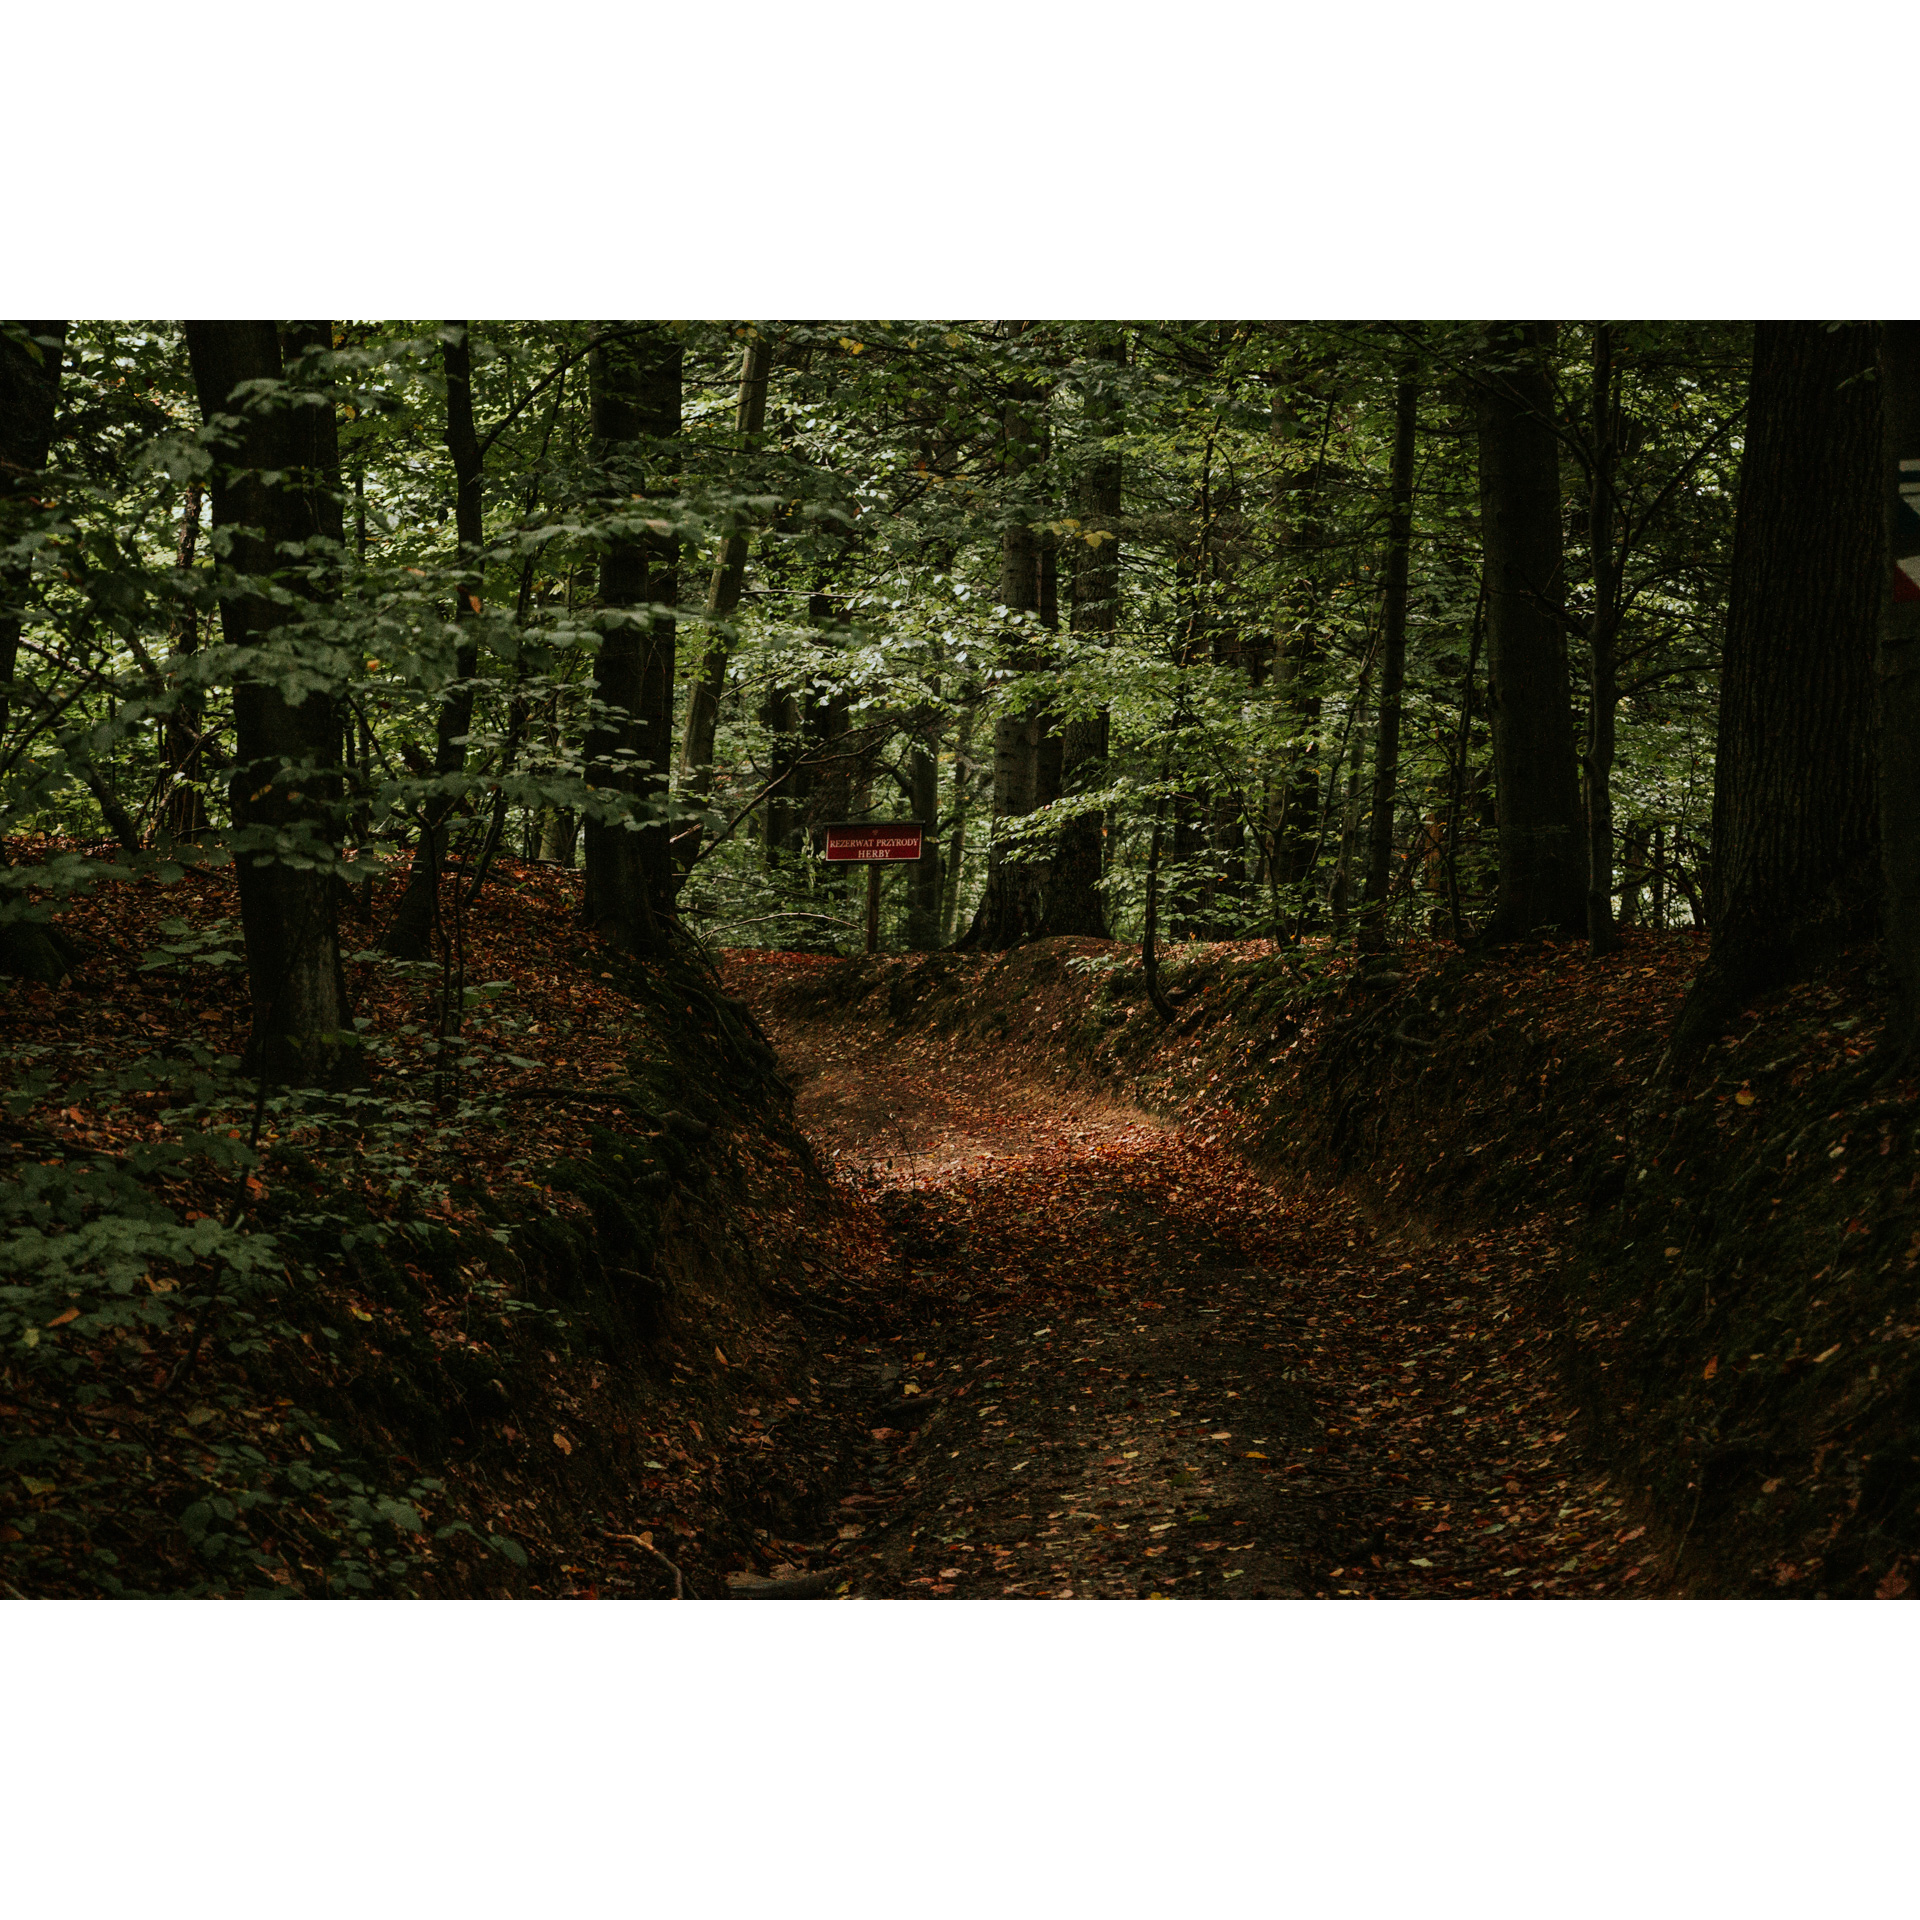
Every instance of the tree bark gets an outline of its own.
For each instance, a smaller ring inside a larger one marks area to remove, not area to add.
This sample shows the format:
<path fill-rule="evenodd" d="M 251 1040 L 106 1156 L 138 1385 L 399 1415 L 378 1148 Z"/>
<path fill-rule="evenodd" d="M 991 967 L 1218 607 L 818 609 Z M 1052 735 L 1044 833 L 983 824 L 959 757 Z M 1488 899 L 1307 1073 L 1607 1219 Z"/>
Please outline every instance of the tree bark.
<path fill-rule="evenodd" d="M 350 1044 L 352 1014 L 339 952 L 333 809 L 328 795 L 339 783 L 339 728 L 333 700 L 316 691 L 290 703 L 265 676 L 256 680 L 245 670 L 244 659 L 296 615 L 264 593 L 228 585 L 220 603 L 224 637 L 242 661 L 233 692 L 237 740 L 229 801 L 239 846 L 237 869 L 252 1015 L 248 1062 L 252 1072 L 277 1082 L 341 1082 L 359 1078 L 359 1056 Z M 281 572 L 298 599 L 311 597 L 327 563 L 325 551 L 309 548 L 289 567 L 289 547 L 338 534 L 337 447 L 332 406 L 290 408 L 281 398 L 237 394 L 243 382 L 286 380 L 281 335 L 272 321 L 187 322 L 189 357 L 204 419 L 239 416 L 217 456 L 211 482 L 214 526 L 229 533 L 229 564 L 250 581 Z M 306 329 L 294 326 L 286 342 L 297 359 L 311 341 Z M 288 864 L 285 853 L 321 862 L 314 866 Z"/>
<path fill-rule="evenodd" d="M 1589 526 L 1594 585 L 1594 606 L 1589 629 L 1589 702 L 1587 742 L 1582 761 L 1587 837 L 1587 927 L 1590 952 L 1597 957 L 1619 950 L 1622 944 L 1614 921 L 1612 905 L 1614 838 L 1611 773 L 1615 756 L 1618 689 L 1616 638 L 1623 562 L 1614 545 L 1615 406 L 1613 402 L 1612 327 L 1598 322 L 1594 330 L 1591 391 L 1592 462 Z"/>
<path fill-rule="evenodd" d="M 667 825 L 673 742 L 674 605 L 680 596 L 674 535 L 650 529 L 619 533 L 609 541 L 600 566 L 601 641 L 593 673 L 597 709 L 584 751 L 586 774 L 592 785 L 633 796 L 634 822 L 587 820 L 585 922 L 628 951 L 650 958 L 665 955 L 672 930 L 674 871 Z M 589 363 L 595 448 L 606 472 L 609 505 L 631 522 L 643 508 L 631 495 L 666 493 L 678 455 L 681 348 L 670 327 L 642 327 L 596 348 Z"/>
<path fill-rule="evenodd" d="M 1325 474 L 1323 458 L 1304 471 L 1291 474 L 1278 489 L 1275 536 L 1282 551 L 1315 556 L 1290 568 L 1300 600 L 1277 608 L 1273 636 L 1275 708 L 1284 739 L 1282 758 L 1270 788 L 1265 834 L 1270 893 L 1274 903 L 1274 938 L 1294 940 L 1318 912 L 1313 880 L 1323 838 L 1320 769 L 1321 680 L 1326 647 L 1321 627 L 1321 583 L 1318 553 L 1323 533 L 1318 510 Z M 1273 396 L 1271 433 L 1276 440 L 1289 439 L 1296 421 L 1286 387 L 1278 386 Z"/>
<path fill-rule="evenodd" d="M 455 472 L 455 524 L 461 570 L 455 596 L 456 643 L 453 686 L 443 694 L 436 717 L 435 775 L 441 783 L 454 783 L 464 771 L 474 710 L 478 652 L 473 623 L 481 611 L 483 580 L 479 559 L 484 540 L 484 458 L 475 428 L 472 389 L 471 321 L 443 322 L 442 349 L 446 388 L 445 439 Z M 448 823 L 463 796 L 449 784 L 430 796 L 406 888 L 381 944 L 384 951 L 397 958 L 420 961 L 428 956 L 439 917 L 440 882 L 446 854 Z"/>
<path fill-rule="evenodd" d="M 724 627 L 738 608 L 744 585 L 748 546 L 745 530 L 729 533 L 715 562 L 707 600 L 707 650 L 700 673 L 691 686 L 680 769 L 683 791 L 692 799 L 704 801 L 709 793 L 719 708 L 731 654 L 731 641 Z M 742 454 L 751 454 L 764 426 L 772 351 L 771 337 L 757 332 L 743 354 L 735 426 Z M 689 842 L 688 865 L 697 851 L 698 837 Z"/>
<path fill-rule="evenodd" d="M 189 603 L 172 624 L 170 662 L 176 682 L 174 704 L 165 717 L 161 832 L 176 842 L 191 840 L 208 831 L 209 823 L 201 784 L 204 777 L 204 701 L 199 689 L 181 678 L 198 649 L 199 627 L 197 611 Z M 183 500 L 176 552 L 176 567 L 185 589 L 194 566 L 204 492 L 201 482 L 190 481 Z"/>
<path fill-rule="evenodd" d="M 1078 504 L 1082 530 L 1071 539 L 1069 632 L 1107 646 L 1117 630 L 1121 587 L 1119 538 L 1114 529 L 1123 511 L 1122 462 L 1118 452 L 1102 450 L 1087 463 L 1081 478 Z M 1104 865 L 1104 816 L 1086 811 L 1062 827 L 1053 856 L 1041 932 L 1106 939 L 1108 930 L 1100 884 Z M 1109 751 L 1110 715 L 1105 707 L 1066 722 L 1061 741 L 1061 789 L 1068 795 L 1105 784 Z M 1125 364 L 1124 341 L 1105 342 L 1091 358 L 1096 382 L 1086 401 L 1089 426 L 1101 442 L 1115 439 L 1122 427 L 1121 401 L 1100 376 Z"/>
<path fill-rule="evenodd" d="M 57 412 L 66 321 L 15 322 L 28 338 L 23 342 L 10 333 L 0 333 L 0 541 L 10 540 L 31 512 L 51 445 Z M 0 922 L 0 972 L 55 986 L 70 968 L 63 939 L 41 922 Z M 0 569 L 0 744 L 4 744 L 30 579 L 25 570 Z"/>
<path fill-rule="evenodd" d="M 1879 354 L 1882 400 L 1881 499 L 1889 562 L 1879 635 L 1878 672 L 1880 708 L 1879 795 L 1885 922 L 1885 954 L 1896 980 L 1898 997 L 1882 1048 L 1891 1063 L 1910 1060 L 1920 1029 L 1920 321 L 1889 321 L 1881 325 Z"/>
<path fill-rule="evenodd" d="M 908 779 L 912 815 L 924 826 L 922 854 L 908 875 L 907 946 L 914 951 L 929 951 L 941 945 L 941 864 L 937 831 L 939 734 L 925 721 L 930 737 L 915 738 L 908 752 Z"/>
<path fill-rule="evenodd" d="M 960 718 L 956 740 L 952 786 L 953 808 L 941 910 L 941 932 L 943 944 L 952 939 L 957 924 L 961 883 L 965 856 L 967 819 L 974 772 L 971 754 L 976 702 L 975 689 L 970 685 L 963 690 Z"/>
<path fill-rule="evenodd" d="M 1542 933 L 1576 934 L 1586 930 L 1586 871 L 1580 824 L 1566 649 L 1559 610 L 1562 593 L 1560 486 L 1551 389 L 1545 364 L 1553 329 L 1540 323 L 1502 323 L 1494 327 L 1475 383 L 1483 541 L 1488 588 L 1488 688 L 1498 809 L 1498 892 L 1493 916 L 1477 938 L 1482 945 L 1520 940 Z"/>
<path fill-rule="evenodd" d="M 1678 1015 L 1668 1065 L 1679 1070 L 1752 998 L 1802 974 L 1843 943 L 1873 930 L 1881 892 L 1873 670 L 1886 548 L 1881 502 L 1881 424 L 1871 374 L 1875 344 L 1871 327 L 1769 321 L 1756 326 L 1746 442 L 1739 486 L 1721 686 L 1708 909 L 1713 934 L 1709 956 Z"/>
<path fill-rule="evenodd" d="M 1390 470 L 1387 556 L 1385 577 L 1380 686 L 1377 706 L 1375 764 L 1364 897 L 1363 943 L 1379 946 L 1385 939 L 1385 906 L 1391 877 L 1394 814 L 1399 776 L 1401 712 L 1405 674 L 1415 443 L 1419 388 L 1409 376 L 1401 378 L 1395 388 L 1395 428 Z"/>
<path fill-rule="evenodd" d="M 986 889 L 961 947 L 973 950 L 1005 950 L 1037 935 L 1044 921 L 1048 861 L 1013 851 L 1004 830 L 1005 822 L 1026 817 L 1054 797 L 1049 784 L 1057 791 L 1060 745 L 1044 708 L 1018 715 L 1002 710 L 994 721 L 993 780 Z M 999 599 L 1008 611 L 1046 625 L 1048 549 L 1039 530 L 1025 518 L 1028 502 L 1015 501 L 1016 518 L 1003 530 Z M 1016 488 L 1044 458 L 1043 391 L 1036 383 L 1021 383 L 1004 415 L 1004 465 Z M 1009 655 L 1014 672 L 1027 673 L 1041 666 L 1024 622 Z"/>

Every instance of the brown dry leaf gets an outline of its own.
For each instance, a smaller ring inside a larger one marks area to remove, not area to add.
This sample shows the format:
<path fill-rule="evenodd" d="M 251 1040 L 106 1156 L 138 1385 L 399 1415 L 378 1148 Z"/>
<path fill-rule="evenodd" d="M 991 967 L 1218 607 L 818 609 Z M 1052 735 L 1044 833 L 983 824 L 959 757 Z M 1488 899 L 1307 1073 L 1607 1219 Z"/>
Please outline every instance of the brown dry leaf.
<path fill-rule="evenodd" d="M 564 1435 L 556 1431 L 551 1435 L 554 1445 L 564 1454 L 570 1456 L 573 1450 L 572 1442 Z"/>
<path fill-rule="evenodd" d="M 56 1328 L 76 1320 L 79 1316 L 79 1310 L 75 1307 L 70 1307 L 46 1323 L 49 1328 Z"/>

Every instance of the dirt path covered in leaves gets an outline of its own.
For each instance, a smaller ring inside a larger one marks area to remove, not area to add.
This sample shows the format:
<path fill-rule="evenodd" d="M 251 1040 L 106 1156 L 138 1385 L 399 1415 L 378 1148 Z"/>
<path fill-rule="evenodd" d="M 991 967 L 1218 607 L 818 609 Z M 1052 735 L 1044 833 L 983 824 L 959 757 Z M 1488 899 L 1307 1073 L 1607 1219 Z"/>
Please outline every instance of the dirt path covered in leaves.
<path fill-rule="evenodd" d="M 1286 1198 L 1208 1136 L 1169 1127 L 1126 1105 L 1009 1075 L 990 1054 L 919 1035 L 882 1043 L 833 1021 L 784 1021 L 757 989 L 763 969 L 736 964 L 731 984 L 756 1003 L 797 1086 L 800 1118 L 821 1151 L 871 1192 L 911 1278 L 912 1331 L 848 1346 L 844 1362 L 891 1396 L 867 1448 L 871 1474 L 841 1501 L 831 1539 L 800 1544 L 774 1573 L 807 1589 L 880 1597 L 1585 1596 L 1648 1593 L 1663 1574 L 1622 1488 L 1584 1457 L 1570 1406 L 1529 1305 L 1552 1246 L 1523 1221 L 1493 1239 L 1378 1234 L 1340 1197 Z"/>

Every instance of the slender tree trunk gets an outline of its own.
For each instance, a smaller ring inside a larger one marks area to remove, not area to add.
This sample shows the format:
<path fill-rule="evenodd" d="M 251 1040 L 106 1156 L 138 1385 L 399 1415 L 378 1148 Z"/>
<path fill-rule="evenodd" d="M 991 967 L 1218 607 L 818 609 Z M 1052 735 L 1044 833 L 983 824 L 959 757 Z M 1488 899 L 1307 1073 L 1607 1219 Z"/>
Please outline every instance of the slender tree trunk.
<path fill-rule="evenodd" d="M 930 718 L 922 721 L 926 733 L 914 740 L 909 750 L 908 775 L 913 817 L 924 825 L 922 856 L 907 876 L 908 889 L 907 946 L 913 951 L 928 951 L 940 946 L 941 866 L 937 832 L 939 734 Z"/>
<path fill-rule="evenodd" d="M 1874 717 L 1874 662 L 1887 546 L 1881 511 L 1881 415 L 1871 374 L 1876 344 L 1870 326 L 1764 321 L 1756 327 L 1747 432 L 1737 503 L 1716 754 L 1709 956 L 1678 1016 L 1667 1063 L 1677 1072 L 1752 998 L 1806 972 L 1839 946 L 1874 929 L 1880 902 L 1879 790 Z"/>
<path fill-rule="evenodd" d="M 1082 471 L 1078 511 L 1082 529 L 1071 537 L 1069 632 L 1107 646 L 1117 630 L 1121 587 L 1119 540 L 1115 528 L 1123 507 L 1121 456 L 1102 450 Z M 1044 934 L 1108 937 L 1101 883 L 1103 875 L 1104 821 L 1100 812 L 1084 812 L 1063 826 L 1056 844 L 1041 930 Z M 1062 740 L 1062 791 L 1069 795 L 1105 784 L 1109 750 L 1110 714 L 1105 706 L 1065 722 Z M 1123 424 L 1120 401 L 1105 380 L 1108 369 L 1125 366 L 1125 341 L 1103 343 L 1091 357 L 1095 384 L 1086 401 L 1089 424 L 1101 441 L 1117 437 Z"/>
<path fill-rule="evenodd" d="M 27 339 L 0 332 L 0 542 L 9 541 L 35 509 L 35 498 L 51 445 L 58 404 L 66 321 L 14 322 Z M 65 941 L 47 925 L 26 921 L 0 922 L 0 973 L 55 986 L 70 968 Z M 5 742 L 30 578 L 25 570 L 0 569 L 0 746 Z"/>
<path fill-rule="evenodd" d="M 456 643 L 453 687 L 443 695 L 436 718 L 435 774 L 441 782 L 455 782 L 464 771 L 474 710 L 478 654 L 474 635 L 484 585 L 479 561 L 484 539 L 484 462 L 475 427 L 472 394 L 471 322 L 444 322 L 442 344 L 446 389 L 445 439 L 455 472 L 455 521 L 461 571 L 455 598 Z M 448 823 L 463 796 L 450 787 L 430 796 L 407 885 L 381 947 L 396 958 L 418 960 L 427 957 L 439 918 L 440 878 L 446 855 Z"/>
<path fill-rule="evenodd" d="M 1149 1000 L 1165 1024 L 1171 1024 L 1174 1017 L 1172 1008 L 1165 995 L 1159 978 L 1158 929 L 1159 876 L 1166 802 L 1165 785 L 1171 770 L 1171 748 L 1163 756 L 1161 771 L 1161 790 L 1156 796 L 1151 828 L 1145 880 L 1145 896 L 1142 953 L 1143 976 Z"/>
<path fill-rule="evenodd" d="M 159 820 L 164 838 L 188 842 L 209 830 L 202 786 L 204 775 L 204 699 L 198 688 L 185 678 L 199 643 L 198 612 L 186 604 L 171 625 L 170 664 L 176 697 L 165 718 L 163 742 L 163 796 Z M 183 499 L 176 551 L 176 567 L 184 589 L 194 568 L 204 492 L 201 482 L 189 482 Z"/>
<path fill-rule="evenodd" d="M 1592 481 L 1589 523 L 1594 585 L 1594 607 L 1589 628 L 1589 694 L 1588 735 L 1582 764 L 1587 834 L 1587 924 L 1590 952 L 1597 957 L 1619 950 L 1621 943 L 1611 911 L 1614 837 L 1611 773 L 1614 760 L 1618 691 L 1616 637 L 1622 567 L 1613 543 L 1614 505 L 1615 406 L 1613 402 L 1612 327 L 1600 322 L 1594 328 L 1592 383 Z"/>
<path fill-rule="evenodd" d="M 1415 443 L 1419 388 L 1409 376 L 1396 383 L 1395 430 L 1391 461 L 1387 553 L 1373 790 L 1364 899 L 1367 911 L 1362 930 L 1363 942 L 1374 947 L 1384 943 L 1385 909 L 1391 875 L 1394 815 L 1399 777 L 1401 712 L 1405 674 Z"/>
<path fill-rule="evenodd" d="M 584 753 L 590 783 L 634 797 L 634 823 L 587 821 L 584 919 L 626 949 L 647 957 L 663 956 L 669 945 L 675 876 L 668 829 L 672 753 L 675 622 L 670 609 L 677 601 L 677 554 L 674 536 L 636 527 L 610 539 L 601 564 L 602 639 L 594 670 L 597 711 Z M 670 488 L 681 415 L 682 348 L 665 324 L 645 327 L 596 349 L 589 363 L 594 440 L 607 473 L 609 502 L 630 525 L 641 519 L 634 493 L 662 494 Z"/>
<path fill-rule="evenodd" d="M 706 655 L 690 690 L 680 771 L 683 790 L 690 800 L 704 801 L 709 795 L 719 708 L 731 654 L 731 642 L 726 626 L 738 608 L 744 585 L 748 547 L 745 530 L 729 533 L 715 562 L 707 600 Z M 771 336 L 756 332 L 743 354 L 735 426 L 742 454 L 751 454 L 764 426 L 772 351 Z M 687 842 L 685 864 L 690 865 L 698 850 L 698 834 Z"/>
<path fill-rule="evenodd" d="M 1450 772 L 1450 789 L 1445 848 L 1444 879 L 1450 938 L 1463 947 L 1468 939 L 1459 878 L 1459 852 L 1462 806 L 1467 784 L 1474 688 L 1485 610 L 1484 575 L 1481 591 L 1477 598 L 1462 689 L 1460 717 Z"/>
<path fill-rule="evenodd" d="M 1888 321 L 1881 325 L 1879 357 L 1882 399 L 1881 498 L 1889 564 L 1879 632 L 1878 674 L 1880 707 L 1879 798 L 1885 921 L 1885 954 L 1897 983 L 1898 999 L 1882 1048 L 1893 1064 L 1910 1060 L 1920 1028 L 1920 321 Z"/>
<path fill-rule="evenodd" d="M 942 944 L 952 940 L 957 921 L 966 842 L 966 828 L 974 769 L 970 759 L 975 715 L 973 688 L 963 690 L 961 713 L 956 742 L 952 788 L 953 806 L 941 917 Z"/>
<path fill-rule="evenodd" d="M 1369 693 L 1364 681 L 1355 696 L 1359 709 L 1352 730 L 1337 855 L 1329 889 L 1329 915 L 1336 944 L 1343 944 L 1349 936 L 1361 798 L 1364 788 L 1364 766 L 1367 731 L 1366 709 Z"/>
<path fill-rule="evenodd" d="M 354 1031 L 338 941 L 334 804 L 339 778 L 339 726 L 334 702 L 317 691 L 290 703 L 269 677 L 252 678 L 242 664 L 233 690 L 237 754 L 230 789 L 252 1013 L 251 1070 L 274 1081 L 343 1081 L 359 1077 L 358 1054 L 341 1039 Z M 282 382 L 289 372 L 274 322 L 188 322 L 185 333 L 203 417 L 239 416 L 216 460 L 211 486 L 214 526 L 229 535 L 231 565 L 251 579 L 289 571 L 286 547 L 299 542 L 308 550 L 289 572 L 297 602 L 324 588 L 327 554 L 309 543 L 338 537 L 337 446 L 332 405 L 298 407 L 235 392 L 246 382 Z M 224 638 L 242 659 L 295 613 L 264 594 L 228 589 L 221 600 Z M 316 343 L 315 323 L 293 323 L 286 331 L 296 357 Z M 291 864 L 278 853 L 303 849 L 320 864 Z"/>
<path fill-rule="evenodd" d="M 1649 833 L 1645 823 L 1630 823 L 1622 834 L 1622 879 L 1617 925 L 1622 930 L 1639 925 L 1642 917 L 1642 897 L 1646 889 L 1648 866 Z"/>
<path fill-rule="evenodd" d="M 1292 589 L 1277 611 L 1273 639 L 1276 717 L 1283 736 L 1281 764 L 1271 790 L 1267 828 L 1273 892 L 1288 910 L 1286 919 L 1276 914 L 1275 937 L 1293 939 L 1318 915 L 1319 901 L 1314 882 L 1323 836 L 1320 727 L 1325 644 L 1321 626 L 1321 546 L 1323 534 L 1318 508 L 1324 477 L 1324 460 L 1318 460 L 1303 473 L 1296 473 L 1278 490 L 1277 539 L 1282 551 L 1293 553 Z M 1289 439 L 1294 417 L 1284 388 L 1277 388 L 1272 408 L 1274 438 Z"/>
<path fill-rule="evenodd" d="M 1049 783 L 1057 790 L 1059 745 L 1055 738 L 1049 747 L 1050 723 L 1045 708 L 1017 715 L 1002 709 L 994 726 L 992 811 L 986 890 L 961 946 L 976 950 L 1004 950 L 1036 935 L 1044 921 L 1049 862 L 1013 848 L 1005 829 L 1008 822 L 1026 817 L 1050 798 Z M 1038 528 L 1023 518 L 1007 526 L 1002 535 L 1000 602 L 1010 612 L 1045 625 L 1049 595 L 1046 568 L 1048 548 Z M 1046 396 L 1038 385 L 1025 384 L 1009 404 L 1005 416 L 1005 465 L 1016 482 L 1045 458 L 1044 428 L 1038 411 Z M 1031 672 L 1043 664 L 1024 628 L 1012 645 L 1010 663 L 1016 672 Z"/>

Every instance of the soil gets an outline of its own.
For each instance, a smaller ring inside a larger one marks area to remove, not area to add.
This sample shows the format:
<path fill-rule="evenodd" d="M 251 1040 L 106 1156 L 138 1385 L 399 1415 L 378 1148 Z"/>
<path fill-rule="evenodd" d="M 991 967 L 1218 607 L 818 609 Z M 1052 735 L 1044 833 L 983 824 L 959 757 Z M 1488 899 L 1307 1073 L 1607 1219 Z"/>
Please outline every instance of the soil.
<path fill-rule="evenodd" d="M 751 1596 L 1213 1598 L 1633 1595 L 1661 1591 L 1671 1546 L 1588 1451 L 1539 1306 L 1555 1254 L 1548 1222 L 1518 1219 L 1498 1238 L 1378 1232 L 1353 1199 L 1263 1178 L 1203 1122 L 1176 1125 L 1103 1090 L 1070 1089 L 1021 1068 L 1018 1050 L 959 1048 L 934 1033 L 882 1033 L 823 1004 L 816 1018 L 795 1013 L 772 968 L 734 957 L 728 985 L 756 1008 L 795 1087 L 797 1116 L 819 1154 L 865 1192 L 887 1227 L 907 1307 L 903 1331 L 847 1342 L 834 1384 L 867 1421 L 867 1475 L 845 1492 L 820 1538 L 789 1543 L 765 1575 L 736 1575 L 733 1591 Z"/>

